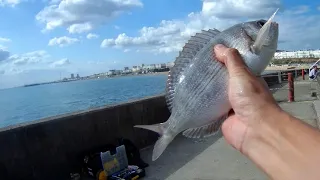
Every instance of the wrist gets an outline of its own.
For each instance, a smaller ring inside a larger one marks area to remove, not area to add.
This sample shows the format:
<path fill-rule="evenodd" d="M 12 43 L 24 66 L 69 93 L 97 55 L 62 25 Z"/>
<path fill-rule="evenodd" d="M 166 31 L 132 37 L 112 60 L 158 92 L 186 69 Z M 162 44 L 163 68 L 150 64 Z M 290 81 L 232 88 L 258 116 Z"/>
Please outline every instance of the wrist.
<path fill-rule="evenodd" d="M 281 145 L 283 139 L 281 136 L 281 131 L 286 127 L 290 120 L 290 116 L 280 108 L 276 107 L 265 108 L 264 113 L 261 113 L 261 117 L 257 117 L 256 121 L 258 121 L 257 125 L 251 129 L 248 129 L 247 137 L 247 141 L 245 145 L 246 148 L 242 152 L 247 156 L 261 168 L 265 172 L 269 175 L 276 171 L 280 170 L 282 169 L 276 169 L 282 166 L 285 167 L 285 162 L 281 159 L 281 155 L 279 153 Z"/>
<path fill-rule="evenodd" d="M 320 157 L 317 152 L 320 148 L 320 136 L 318 131 L 312 128 L 280 109 L 274 108 L 274 109 L 264 111 L 267 113 L 259 125 L 253 130 L 249 130 L 247 148 L 245 154 L 261 168 L 265 172 L 269 175 L 271 179 L 288 179 L 292 180 L 297 179 L 303 179 L 308 176 L 312 179 L 316 176 L 318 171 L 314 167 L 319 167 Z"/>

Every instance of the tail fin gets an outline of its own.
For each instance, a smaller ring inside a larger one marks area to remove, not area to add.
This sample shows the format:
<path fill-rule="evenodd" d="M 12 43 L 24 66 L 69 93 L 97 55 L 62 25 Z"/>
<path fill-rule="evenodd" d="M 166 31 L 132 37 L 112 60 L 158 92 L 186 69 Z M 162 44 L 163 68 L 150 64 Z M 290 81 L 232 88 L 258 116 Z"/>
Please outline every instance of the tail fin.
<path fill-rule="evenodd" d="M 173 139 L 173 137 L 172 136 L 164 135 L 159 138 L 154 147 L 152 157 L 152 161 L 153 161 L 157 160 L 164 151 L 166 148 L 170 143 Z"/>
<path fill-rule="evenodd" d="M 159 123 L 161 124 L 147 125 L 137 125 L 133 127 L 140 128 L 150 130 L 156 132 L 161 136 L 157 141 L 155 144 L 153 152 L 152 159 L 154 161 L 159 158 L 162 153 L 163 153 L 166 148 L 170 143 L 173 139 L 175 137 L 169 134 L 165 134 L 164 132 L 166 128 L 165 127 L 166 123 Z"/>
<path fill-rule="evenodd" d="M 137 125 L 133 127 L 145 129 L 156 132 L 161 135 L 163 135 L 164 131 L 164 124 L 162 123 L 158 123 L 160 124 L 146 125 Z"/>

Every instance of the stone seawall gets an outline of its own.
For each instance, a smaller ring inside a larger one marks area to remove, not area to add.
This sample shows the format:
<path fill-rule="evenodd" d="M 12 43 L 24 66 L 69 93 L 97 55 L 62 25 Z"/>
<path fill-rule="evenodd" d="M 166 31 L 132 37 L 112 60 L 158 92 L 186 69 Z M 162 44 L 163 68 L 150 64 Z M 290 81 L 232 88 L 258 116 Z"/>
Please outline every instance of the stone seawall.
<path fill-rule="evenodd" d="M 153 124 L 166 121 L 170 115 L 163 95 L 151 97 L 116 105 L 102 107 L 94 109 L 52 117 L 33 122 L 0 129 L 0 179 L 3 180 L 45 180 L 60 180 L 69 179 L 69 172 L 79 172 L 81 161 L 81 155 L 88 150 L 100 147 L 106 144 L 116 143 L 117 138 L 123 137 L 131 140 L 137 147 L 142 148 L 153 144 L 157 138 L 157 134 L 152 132 L 133 128 L 135 124 Z M 279 76 L 270 76 L 269 73 L 265 79 L 270 86 L 279 83 Z M 301 72 L 290 71 L 295 75 L 301 74 Z M 277 72 L 270 75 L 277 75 Z"/>

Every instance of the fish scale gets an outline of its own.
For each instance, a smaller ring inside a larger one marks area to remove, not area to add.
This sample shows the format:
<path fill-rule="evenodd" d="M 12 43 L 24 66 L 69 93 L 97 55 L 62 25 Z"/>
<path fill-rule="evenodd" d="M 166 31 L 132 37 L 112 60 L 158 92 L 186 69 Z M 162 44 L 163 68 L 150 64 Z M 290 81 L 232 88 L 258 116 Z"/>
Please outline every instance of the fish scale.
<path fill-rule="evenodd" d="M 252 72 L 259 76 L 269 63 L 277 48 L 278 36 L 278 24 L 271 22 L 274 15 L 268 21 L 262 20 L 253 21 L 237 24 L 221 32 L 216 29 L 203 30 L 190 38 L 185 45 L 176 60 L 168 75 L 166 90 L 166 102 L 171 114 L 167 121 L 159 124 L 149 125 L 136 125 L 135 127 L 146 129 L 156 132 L 161 136 L 155 144 L 152 157 L 152 160 L 156 160 L 163 152 L 173 139 L 180 133 L 189 138 L 203 138 L 214 135 L 217 133 L 226 118 L 231 106 L 228 97 L 228 72 L 225 66 L 216 60 L 213 47 L 218 44 L 223 44 L 228 47 L 234 48 L 238 50 L 245 63 Z"/>
<path fill-rule="evenodd" d="M 212 104 L 212 101 L 217 101 L 217 97 L 224 94 L 212 93 L 210 92 L 213 90 L 219 91 L 220 88 L 214 88 L 218 85 L 218 79 L 223 76 L 219 76 L 216 74 L 222 74 L 223 68 L 225 72 L 226 71 L 224 67 L 218 62 L 213 60 L 213 56 L 212 49 L 209 53 L 203 54 L 207 56 L 198 58 L 198 60 L 194 62 L 192 68 L 194 68 L 196 72 L 189 68 L 189 73 L 194 74 L 193 76 L 188 76 L 188 72 L 185 72 L 187 77 L 190 79 L 185 79 L 185 82 L 180 84 L 180 85 L 184 86 L 179 88 L 181 90 L 188 90 L 188 92 L 179 92 L 179 94 L 184 93 L 188 94 L 188 98 L 187 103 L 180 103 L 178 98 L 175 102 L 184 105 L 183 107 L 184 111 L 189 113 L 187 116 L 194 119 L 193 115 L 197 113 L 193 111 L 202 108 L 204 112 L 203 105 Z M 202 102 L 200 106 L 191 105 L 199 97 L 203 97 L 198 101 Z M 222 85 L 221 88 L 226 87 L 226 81 L 220 81 Z M 186 96 L 183 94 L 179 97 L 183 98 Z M 218 117 L 211 116 L 213 119 L 217 119 Z M 197 79 L 201 79 L 204 81 L 197 81 Z M 189 89 L 186 87 L 192 85 Z M 197 124 L 201 126 L 206 124 Z M 223 73 L 226 75 L 227 78 L 227 73 Z M 207 68 L 211 66 L 213 68 Z M 218 116 L 221 117 L 220 113 Z M 207 112 L 203 114 L 208 114 Z"/>

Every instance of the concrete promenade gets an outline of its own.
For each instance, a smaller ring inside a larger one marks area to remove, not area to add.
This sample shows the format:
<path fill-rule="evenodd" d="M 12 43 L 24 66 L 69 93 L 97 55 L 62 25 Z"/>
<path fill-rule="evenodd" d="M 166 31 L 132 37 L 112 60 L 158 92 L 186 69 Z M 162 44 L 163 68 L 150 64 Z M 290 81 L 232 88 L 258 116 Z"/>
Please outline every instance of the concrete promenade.
<path fill-rule="evenodd" d="M 160 158 L 154 162 L 151 161 L 151 157 L 153 146 L 151 146 L 142 150 L 142 158 L 151 165 L 146 169 L 147 175 L 146 179 L 158 180 L 162 179 L 175 180 L 241 180 L 268 179 L 266 175 L 261 171 L 249 160 L 226 143 L 220 132 L 217 136 L 202 140 L 193 140 L 185 138 L 181 136 L 177 137 Z M 312 81 L 306 79 L 305 81 L 300 77 L 296 79 L 294 84 L 295 90 L 295 102 L 288 103 L 288 87 L 287 83 L 283 83 L 272 90 L 274 97 L 283 109 L 294 116 L 315 127 L 318 127 L 318 118 L 320 115 L 320 102 L 316 94 L 320 94 L 319 86 L 317 81 L 310 82 Z"/>
<path fill-rule="evenodd" d="M 70 179 L 70 173 L 78 173 L 82 170 L 83 156 L 89 152 L 100 152 L 101 148 L 111 144 L 116 146 L 119 138 L 129 139 L 140 149 L 148 147 L 142 151 L 144 159 L 150 163 L 151 157 L 152 145 L 157 139 L 158 134 L 133 127 L 138 124 L 154 124 L 166 121 L 170 115 L 164 96 L 161 94 L 156 96 L 95 108 L 60 115 L 30 122 L 18 124 L 0 129 L 0 144 L 6 144 L 0 150 L 0 180 L 30 180 L 58 180 Z M 241 155 L 226 144 L 220 135 L 209 139 L 195 141 L 181 137 L 176 138 L 158 161 L 152 162 L 147 170 L 147 179 L 264 179 L 263 174 L 252 164 Z M 317 116 L 314 109 L 320 108 L 320 104 L 315 96 L 310 96 L 314 92 L 319 92 L 317 82 L 311 83 L 307 81 L 296 81 L 296 103 L 286 103 L 288 90 L 272 89 L 274 95 L 283 108 L 298 117 L 313 125 L 318 124 L 314 120 Z M 266 73 L 263 77 L 269 87 L 286 89 L 286 84 L 279 84 L 287 79 L 286 73 L 290 72 L 296 77 L 303 73 L 300 69 L 287 71 Z"/>

